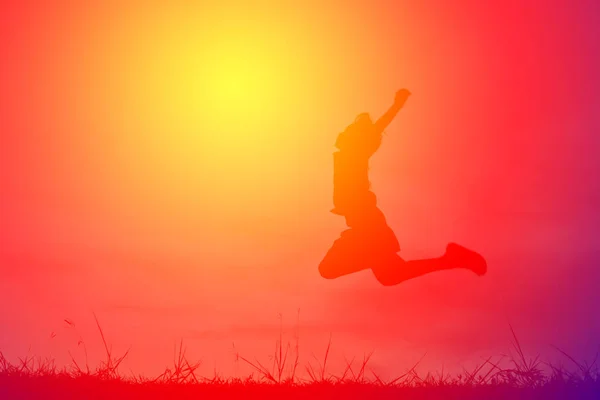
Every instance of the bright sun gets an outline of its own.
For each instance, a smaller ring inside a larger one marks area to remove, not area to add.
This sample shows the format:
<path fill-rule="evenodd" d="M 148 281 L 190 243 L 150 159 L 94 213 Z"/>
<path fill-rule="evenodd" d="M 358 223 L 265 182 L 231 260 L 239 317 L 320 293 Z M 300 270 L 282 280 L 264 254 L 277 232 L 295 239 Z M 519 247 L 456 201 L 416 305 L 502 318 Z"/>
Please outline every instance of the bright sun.
<path fill-rule="evenodd" d="M 238 187 L 241 175 L 249 185 L 256 185 L 256 180 L 263 181 L 266 173 L 273 174 L 274 166 L 281 168 L 282 149 L 294 147 L 299 137 L 289 134 L 300 111 L 293 105 L 301 99 L 314 98 L 308 92 L 306 83 L 314 81 L 305 71 L 312 60 L 302 44 L 305 38 L 298 35 L 292 27 L 279 26 L 275 27 L 252 21 L 241 24 L 202 26 L 195 24 L 171 26 L 166 24 L 161 31 L 153 30 L 151 39 L 139 34 L 139 40 L 133 41 L 129 52 L 124 52 L 126 64 L 132 66 L 132 78 L 126 82 L 127 92 L 133 94 L 138 107 L 135 113 L 143 124 L 131 142 L 135 148 L 147 147 L 148 161 L 153 167 L 167 170 L 166 176 L 184 175 L 186 180 L 200 180 L 195 176 L 208 175 L 208 169 L 219 170 L 218 183 L 222 186 L 234 181 Z"/>
<path fill-rule="evenodd" d="M 206 93 L 211 100 L 211 107 L 219 119 L 225 117 L 235 125 L 241 122 L 248 127 L 259 121 L 263 115 L 276 107 L 277 88 L 284 87 L 286 83 L 278 80 L 279 72 L 277 67 L 273 62 L 274 56 L 265 45 L 259 42 L 234 37 L 217 44 L 209 53 L 209 58 L 206 62 L 208 67 L 205 76 L 207 87 Z"/>

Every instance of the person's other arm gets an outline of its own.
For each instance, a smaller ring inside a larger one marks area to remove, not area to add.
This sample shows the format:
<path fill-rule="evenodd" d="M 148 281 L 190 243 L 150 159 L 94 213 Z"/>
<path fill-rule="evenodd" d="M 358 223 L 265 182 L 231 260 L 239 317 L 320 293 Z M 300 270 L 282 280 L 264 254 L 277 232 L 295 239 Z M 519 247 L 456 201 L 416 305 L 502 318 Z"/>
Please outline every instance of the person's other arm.
<path fill-rule="evenodd" d="M 381 134 L 387 127 L 392 121 L 403 106 L 406 101 L 411 93 L 406 89 L 400 89 L 396 94 L 394 103 L 375 123 L 375 132 Z"/>

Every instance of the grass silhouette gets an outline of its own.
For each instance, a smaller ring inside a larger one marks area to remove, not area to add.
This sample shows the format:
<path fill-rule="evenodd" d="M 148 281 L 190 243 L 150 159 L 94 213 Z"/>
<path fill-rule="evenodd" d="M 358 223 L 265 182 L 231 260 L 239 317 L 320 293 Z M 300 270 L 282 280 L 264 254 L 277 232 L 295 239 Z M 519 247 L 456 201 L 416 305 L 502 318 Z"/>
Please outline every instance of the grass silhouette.
<path fill-rule="evenodd" d="M 295 398 L 332 399 L 525 399 L 600 399 L 600 372 L 595 359 L 590 363 L 580 363 L 563 351 L 555 347 L 571 364 L 572 368 L 542 362 L 538 356 L 531 358 L 526 356 L 512 327 L 512 349 L 507 354 L 488 358 L 471 370 L 455 375 L 444 373 L 428 373 L 424 376 L 416 371 L 423 357 L 404 373 L 386 382 L 368 366 L 372 353 L 364 356 L 360 361 L 346 359 L 343 374 L 335 375 L 327 372 L 327 363 L 332 343 L 330 338 L 321 361 L 316 355 L 313 362 L 308 361 L 303 365 L 306 378 L 299 376 L 300 367 L 298 337 L 284 346 L 281 333 L 276 343 L 272 363 L 269 368 L 257 359 L 251 360 L 236 352 L 236 359 L 250 366 L 253 372 L 245 378 L 224 378 L 215 373 L 213 377 L 200 376 L 197 372 L 200 362 L 190 362 L 186 356 L 186 349 L 181 340 L 172 364 L 163 373 L 154 378 L 132 375 L 127 377 L 117 370 L 130 351 L 116 357 L 107 342 L 97 317 L 96 322 L 107 357 L 93 370 L 87 363 L 87 351 L 81 337 L 78 344 L 83 344 L 86 357 L 86 364 L 81 367 L 71 355 L 71 365 L 59 369 L 53 359 L 29 356 L 10 363 L 0 351 L 0 399 L 76 399 L 109 398 L 113 400 L 137 398 L 154 399 L 190 399 L 195 398 L 214 399 L 253 398 L 268 399 Z M 71 321 L 65 320 L 71 326 L 75 327 Z"/>

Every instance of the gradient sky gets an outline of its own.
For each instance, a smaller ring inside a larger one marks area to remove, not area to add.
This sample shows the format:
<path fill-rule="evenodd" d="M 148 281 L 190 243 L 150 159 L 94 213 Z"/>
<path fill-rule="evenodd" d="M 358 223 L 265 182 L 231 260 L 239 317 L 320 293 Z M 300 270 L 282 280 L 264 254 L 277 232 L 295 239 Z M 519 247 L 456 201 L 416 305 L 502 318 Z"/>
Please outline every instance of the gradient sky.
<path fill-rule="evenodd" d="M 284 340 L 291 340 L 298 325 L 302 355 L 321 354 L 332 334 L 332 366 L 374 349 L 373 368 L 385 377 L 411 365 L 427 352 L 423 368 L 461 366 L 509 349 L 511 322 L 529 352 L 555 358 L 551 343 L 583 360 L 592 358 L 599 348 L 600 320 L 597 314 L 600 250 L 600 100 L 599 5 L 594 1 L 391 1 L 215 2 L 3 2 L 0 14 L 0 330 L 0 349 L 9 359 L 31 353 L 69 362 L 68 351 L 83 359 L 78 336 L 82 336 L 93 361 L 102 355 L 93 315 L 95 311 L 117 353 L 132 348 L 125 368 L 149 374 L 157 373 L 172 359 L 173 345 L 183 337 L 191 356 L 227 375 L 247 371 L 233 362 L 234 346 L 245 356 L 267 359 L 283 326 Z M 391 288 L 381 287 L 369 271 L 328 282 L 318 275 L 317 264 L 344 226 L 343 219 L 332 214 L 332 154 L 336 136 L 363 110 L 379 117 L 402 86 L 414 93 L 387 131 L 382 147 L 371 161 L 371 181 L 406 259 L 440 255 L 450 240 L 480 251 L 488 259 L 489 273 L 482 279 L 460 270 L 434 274 Z"/>

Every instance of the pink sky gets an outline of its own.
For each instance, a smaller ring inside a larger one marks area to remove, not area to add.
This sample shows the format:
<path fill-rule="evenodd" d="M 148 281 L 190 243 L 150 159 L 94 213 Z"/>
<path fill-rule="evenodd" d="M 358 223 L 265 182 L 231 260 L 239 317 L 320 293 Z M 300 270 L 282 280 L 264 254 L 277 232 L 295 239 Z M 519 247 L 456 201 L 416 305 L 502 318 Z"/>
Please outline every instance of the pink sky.
<path fill-rule="evenodd" d="M 216 367 L 225 374 L 244 373 L 234 364 L 232 344 L 246 356 L 267 359 L 280 333 L 279 315 L 283 315 L 284 340 L 292 340 L 299 310 L 299 331 L 303 360 L 322 353 L 332 334 L 332 366 L 374 349 L 373 366 L 390 376 L 428 354 L 422 367 L 460 366 L 509 349 L 511 322 L 529 350 L 555 358 L 551 343 L 582 358 L 595 355 L 600 324 L 593 308 L 598 299 L 599 199 L 598 81 L 597 5 L 589 3 L 514 1 L 492 4 L 483 2 L 405 1 L 401 2 L 342 2 L 249 7 L 241 3 L 191 5 L 90 5 L 2 6 L 0 98 L 0 327 L 0 350 L 10 359 L 30 352 L 68 362 L 68 351 L 83 357 L 77 346 L 78 335 L 63 319 L 74 321 L 94 360 L 102 354 L 92 312 L 96 313 L 117 353 L 132 348 L 125 368 L 155 375 L 171 360 L 174 344 L 183 338 L 191 358 L 201 358 L 208 374 Z M 334 137 L 360 112 L 383 113 L 399 87 L 408 87 L 414 94 L 388 130 L 383 146 L 371 162 L 371 181 L 406 259 L 439 255 L 450 240 L 476 249 L 488 258 L 489 274 L 481 279 L 459 270 L 429 276 L 391 288 L 381 287 L 368 271 L 330 282 L 317 275 L 317 263 L 345 225 L 330 212 Z M 217 40 L 222 61 L 214 80 L 252 73 L 239 67 L 227 46 L 243 53 L 245 35 L 254 39 L 252 66 L 263 86 L 246 86 L 244 98 L 233 92 L 222 105 L 208 95 L 206 83 L 181 65 L 206 66 L 204 58 L 189 58 Z"/>

